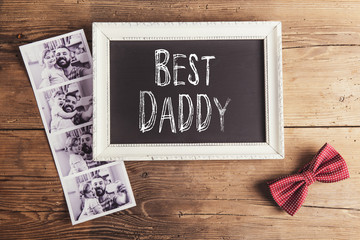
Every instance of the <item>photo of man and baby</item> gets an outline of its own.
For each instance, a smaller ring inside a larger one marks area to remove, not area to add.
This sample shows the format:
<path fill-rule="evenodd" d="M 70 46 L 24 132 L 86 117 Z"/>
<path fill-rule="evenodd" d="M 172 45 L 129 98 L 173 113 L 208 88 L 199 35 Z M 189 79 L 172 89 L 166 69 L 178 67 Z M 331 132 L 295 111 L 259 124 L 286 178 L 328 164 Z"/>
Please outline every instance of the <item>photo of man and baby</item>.
<path fill-rule="evenodd" d="M 46 122 L 48 126 L 49 133 L 53 133 L 64 129 L 73 128 L 79 125 L 90 122 L 93 116 L 92 89 L 92 79 L 87 79 L 85 80 L 55 88 L 42 92 L 39 98 L 40 105 Z"/>
<path fill-rule="evenodd" d="M 93 168 L 107 164 L 110 162 L 100 161 L 93 161 L 93 132 L 92 125 L 88 125 L 83 127 L 63 133 L 59 134 L 53 135 L 51 139 L 59 165 L 63 177 L 72 175 Z"/>
<path fill-rule="evenodd" d="M 44 117 L 48 126 L 48 132 L 53 133 L 60 130 L 70 128 L 91 121 L 93 108 L 92 103 L 92 62 L 90 52 L 84 35 L 79 32 L 76 32 L 71 35 L 53 39 L 48 41 L 43 41 L 21 51 L 34 89 L 38 89 L 40 99 L 37 100 L 41 105 Z"/>
<path fill-rule="evenodd" d="M 86 220 L 94 216 L 103 214 L 107 212 L 117 211 L 121 208 L 127 208 L 131 205 L 135 204 L 134 198 L 126 172 L 122 172 L 123 162 L 119 162 L 117 163 L 113 163 L 111 166 L 94 171 L 72 178 L 66 179 L 64 184 L 70 201 L 72 216 L 75 222 Z"/>
<path fill-rule="evenodd" d="M 92 69 L 92 58 L 83 29 L 59 36 L 22 46 L 20 50 L 31 82 L 51 149 L 64 191 L 72 222 L 75 224 L 135 206 L 136 204 L 126 170 L 123 162 L 93 161 L 93 92 Z"/>
<path fill-rule="evenodd" d="M 84 40 L 81 34 L 77 33 L 66 37 L 57 39 L 34 46 L 23 53 L 25 60 L 28 64 L 28 71 L 31 75 L 36 89 L 40 89 L 78 79 L 92 74 L 92 68 L 91 61 L 87 47 L 85 47 Z"/>

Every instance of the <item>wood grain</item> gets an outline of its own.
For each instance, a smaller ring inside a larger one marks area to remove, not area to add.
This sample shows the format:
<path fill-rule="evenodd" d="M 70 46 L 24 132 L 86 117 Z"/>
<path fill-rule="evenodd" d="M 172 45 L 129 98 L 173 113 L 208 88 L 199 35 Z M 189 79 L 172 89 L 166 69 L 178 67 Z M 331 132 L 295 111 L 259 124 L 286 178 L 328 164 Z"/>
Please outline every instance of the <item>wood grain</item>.
<path fill-rule="evenodd" d="M 359 59 L 355 56 L 360 56 L 360 47 L 354 46 L 345 47 L 341 46 L 325 46 L 323 47 L 315 47 L 283 49 L 284 95 L 284 116 L 285 126 L 360 126 L 360 84 L 358 79 L 359 71 Z M 10 44 L 0 44 L 4 51 L 0 55 L 0 59 L 4 59 L 0 69 L 0 107 L 4 111 L 0 116 L 0 129 L 16 129 L 43 128 L 39 113 L 31 86 L 17 46 Z"/>
<path fill-rule="evenodd" d="M 272 1 L 256 0 L 252 1 L 226 0 L 135 1 L 55 0 L 43 1 L 5 0 L 0 3 L 0 239 L 214 239 L 358 239 L 360 219 L 360 160 L 360 103 L 359 61 L 360 51 L 360 2 L 335 0 L 327 1 Z M 137 203 L 136 207 L 71 227 L 71 224 L 63 192 L 42 124 L 34 96 L 19 50 L 18 46 L 83 28 L 91 45 L 91 23 L 97 21 L 260 21 L 265 20 L 282 21 L 283 40 L 284 107 L 286 160 L 125 162 Z M 266 181 L 295 171 L 310 160 L 315 153 L 326 142 L 332 144 L 344 157 L 348 165 L 351 178 L 341 182 L 332 184 L 315 183 L 311 187 L 305 203 L 295 217 L 290 217 L 276 206 L 267 190 Z"/>
<path fill-rule="evenodd" d="M 358 69 L 360 30 L 359 26 L 360 18 L 358 14 L 360 7 L 360 3 L 330 1 L 326 4 L 313 2 L 309 4 L 286 1 L 262 5 L 262 1 L 254 1 L 251 5 L 245 2 L 231 1 L 221 4 L 211 1 L 207 3 L 200 1 L 169 3 L 162 1 L 154 2 L 138 1 L 137 5 L 126 1 L 119 4 L 106 1 L 100 5 L 96 5 L 94 1 L 62 2 L 55 1 L 46 5 L 39 3 L 20 2 L 16 5 L 6 1 L 2 6 L 0 33 L 0 82 L 3 87 L 0 91 L 0 106 L 4 111 L 0 118 L 0 129 L 15 129 L 42 128 L 35 100 L 31 93 L 31 89 L 18 47 L 24 44 L 84 27 L 88 39 L 91 40 L 91 21 L 184 21 L 245 20 L 281 20 L 283 25 L 283 54 L 285 126 L 360 126 Z M 57 7 L 63 9 L 61 16 L 56 11 Z M 24 21 L 33 15 L 33 21 Z M 39 13 L 46 10 L 46 17 Z M 63 24 L 58 24 L 60 17 Z M 329 111 L 321 111 L 324 107 Z M 15 107 L 19 111 L 12 111 Z M 313 87 L 308 89 L 310 83 Z M 24 112 L 28 117 L 24 118 Z"/>
<path fill-rule="evenodd" d="M 129 0 L 118 2 L 108 0 L 100 2 L 93 0 L 69 0 L 61 1 L 49 0 L 46 4 L 36 1 L 9 1 L 4 1 L 1 6 L 1 12 L 0 21 L 2 21 L 0 37 L 3 41 L 13 42 L 21 34 L 20 40 L 31 41 L 39 40 L 80 28 L 84 28 L 87 36 L 91 36 L 91 22 L 96 21 L 264 21 L 279 20 L 283 21 L 284 43 L 288 43 L 290 47 L 295 47 L 313 45 L 330 45 L 358 44 L 360 39 L 357 23 L 360 19 L 358 13 L 360 9 L 360 3 L 352 1 L 327 1 L 325 5 L 323 1 L 315 1 L 302 3 L 294 0 L 288 1 L 265 2 L 261 0 L 251 1 L 244 1 L 230 0 L 220 2 L 215 0 L 206 1 L 202 0 L 187 1 L 183 0 L 179 1 L 138 1 L 134 2 Z"/>
<path fill-rule="evenodd" d="M 59 232 L 64 232 L 61 236 L 65 239 L 81 239 L 87 234 L 97 234 L 104 237 L 139 239 L 222 239 L 238 239 L 245 235 L 247 238 L 260 239 L 266 231 L 266 239 L 318 239 L 339 238 L 354 239 L 360 232 L 357 226 L 360 221 L 360 191 L 357 184 L 360 180 L 360 163 L 357 158 L 360 154 L 360 128 L 293 128 L 285 130 L 286 148 L 286 160 L 226 161 L 177 161 L 125 162 L 137 203 L 136 207 L 71 228 L 63 194 L 53 161 L 49 152 L 45 135 L 42 130 L 24 131 L 2 131 L 0 137 L 0 146 L 8 146 L 0 149 L 0 167 L 1 171 L 0 204 L 0 228 L 15 234 L 17 239 L 25 239 L 28 231 L 32 231 L 34 238 L 43 239 L 57 238 Z M 305 203 L 295 217 L 288 216 L 276 206 L 267 190 L 266 181 L 295 171 L 311 159 L 326 140 L 333 145 L 346 160 L 350 171 L 351 178 L 344 181 L 332 184 L 317 183 L 312 185 Z M 26 226 L 23 232 L 15 232 L 20 226 L 16 219 L 21 219 Z M 49 231 L 41 235 L 44 224 L 49 227 Z M 326 236 L 321 234 L 320 228 L 329 230 Z M 255 229 L 261 229 L 265 232 L 259 232 Z M 109 232 L 115 234 L 108 237 Z M 13 164 L 7 159 L 12 159 Z"/>

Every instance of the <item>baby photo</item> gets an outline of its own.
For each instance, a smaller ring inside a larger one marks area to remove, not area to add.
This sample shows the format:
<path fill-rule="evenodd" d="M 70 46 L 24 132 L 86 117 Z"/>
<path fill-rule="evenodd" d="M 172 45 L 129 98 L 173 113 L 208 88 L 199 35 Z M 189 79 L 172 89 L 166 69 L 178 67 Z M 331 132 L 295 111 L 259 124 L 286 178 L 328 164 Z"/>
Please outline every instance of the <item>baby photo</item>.
<path fill-rule="evenodd" d="M 30 44 L 21 49 L 25 64 L 27 68 L 30 78 L 32 78 L 35 90 L 55 85 L 83 77 L 92 74 L 92 68 L 91 57 L 88 45 L 83 33 L 84 32 L 77 31 L 71 35 L 64 37 L 55 38 L 35 44 Z"/>
<path fill-rule="evenodd" d="M 87 123 L 92 121 L 93 112 L 92 93 L 92 79 L 90 78 L 82 81 L 50 89 L 39 94 L 39 101 L 43 114 L 43 116 L 47 124 L 49 133 L 54 133 L 54 132 L 75 127 L 82 124 Z"/>
<path fill-rule="evenodd" d="M 102 166 L 93 171 L 71 178 L 64 179 L 64 189 L 67 194 L 71 218 L 74 224 L 78 223 L 101 216 L 132 207 L 136 205 L 135 201 L 125 167 L 123 162 L 117 162 Z"/>
<path fill-rule="evenodd" d="M 93 132 L 92 125 L 87 125 L 77 129 L 69 131 L 64 133 L 52 135 L 51 140 L 55 153 L 55 156 L 59 165 L 61 173 L 63 177 L 75 174 L 93 168 L 110 163 L 103 161 L 93 161 Z"/>

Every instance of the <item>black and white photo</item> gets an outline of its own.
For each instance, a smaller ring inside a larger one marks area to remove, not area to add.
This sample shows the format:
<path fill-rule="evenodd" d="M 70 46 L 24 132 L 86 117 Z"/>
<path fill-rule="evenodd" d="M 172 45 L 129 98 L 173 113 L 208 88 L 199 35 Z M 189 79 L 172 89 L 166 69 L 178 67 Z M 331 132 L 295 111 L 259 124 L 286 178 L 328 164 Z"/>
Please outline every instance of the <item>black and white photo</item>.
<path fill-rule="evenodd" d="M 40 89 L 71 81 L 92 74 L 92 65 L 90 52 L 86 40 L 80 32 L 77 32 L 68 36 L 56 38 L 33 45 L 24 49 L 22 53 L 30 76 L 32 77 L 34 86 L 36 89 Z"/>
<path fill-rule="evenodd" d="M 91 122 L 93 115 L 92 90 L 92 78 L 84 80 L 59 87 L 58 87 L 42 92 L 39 99 L 44 116 L 50 133 L 66 129 L 72 128 L 85 123 Z"/>
<path fill-rule="evenodd" d="M 93 171 L 71 178 L 67 178 L 64 183 L 67 195 L 68 196 L 71 208 L 70 212 L 72 220 L 74 224 L 78 223 L 114 212 L 123 209 L 133 206 L 135 206 L 135 201 L 132 193 L 130 184 L 124 167 L 122 162 L 116 162 L 109 165 L 100 167 Z"/>
<path fill-rule="evenodd" d="M 20 49 L 35 96 L 50 147 L 63 189 L 72 224 L 83 222 L 91 219 L 136 206 L 124 163 L 103 161 L 99 162 L 93 160 L 93 101 L 92 59 L 86 38 L 82 29 L 73 32 L 21 46 Z"/>
<path fill-rule="evenodd" d="M 64 133 L 52 135 L 51 138 L 51 142 L 54 148 L 55 154 L 58 160 L 59 165 L 63 177 L 75 174 L 93 168 L 109 163 L 104 161 L 101 162 L 93 160 L 93 130 L 92 125 L 87 125 Z"/>

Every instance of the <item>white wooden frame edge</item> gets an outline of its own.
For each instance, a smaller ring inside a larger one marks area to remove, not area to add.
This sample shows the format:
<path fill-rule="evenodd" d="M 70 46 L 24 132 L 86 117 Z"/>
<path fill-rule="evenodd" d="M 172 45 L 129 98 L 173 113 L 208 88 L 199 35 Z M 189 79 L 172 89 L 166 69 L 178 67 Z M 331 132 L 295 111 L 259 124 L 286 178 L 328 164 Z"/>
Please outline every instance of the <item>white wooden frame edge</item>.
<path fill-rule="evenodd" d="M 282 77 L 282 59 L 281 22 L 121 22 L 109 23 L 93 22 L 93 49 L 94 113 L 93 125 L 94 131 L 94 160 L 101 161 L 124 160 L 200 160 L 243 159 L 284 159 L 283 93 Z M 109 111 L 109 57 L 109 44 L 111 40 L 132 40 L 136 41 L 147 40 L 176 40 L 235 39 L 264 39 L 265 65 L 265 87 L 266 109 L 266 143 L 211 143 L 189 144 L 110 144 Z"/>

